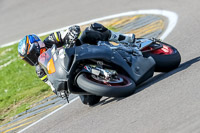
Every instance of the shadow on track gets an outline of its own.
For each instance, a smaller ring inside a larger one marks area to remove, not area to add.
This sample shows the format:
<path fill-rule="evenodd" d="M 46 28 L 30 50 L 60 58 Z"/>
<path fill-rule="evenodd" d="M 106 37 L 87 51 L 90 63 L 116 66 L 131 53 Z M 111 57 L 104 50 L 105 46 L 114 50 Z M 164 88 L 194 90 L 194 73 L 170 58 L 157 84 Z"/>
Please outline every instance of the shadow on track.
<path fill-rule="evenodd" d="M 199 62 L 200 60 L 200 56 L 198 57 L 197 57 L 186 62 L 181 64 L 179 67 L 167 73 L 161 73 L 155 76 L 141 84 L 142 85 L 137 86 L 137 87 L 134 94 L 138 93 L 148 87 L 152 85 L 153 84 L 154 84 L 171 76 L 188 68 L 193 64 Z M 101 101 L 97 104 L 94 106 L 100 105 L 104 105 L 114 101 L 119 101 L 126 98 L 127 97 L 122 97 L 124 98 L 107 98 Z"/>

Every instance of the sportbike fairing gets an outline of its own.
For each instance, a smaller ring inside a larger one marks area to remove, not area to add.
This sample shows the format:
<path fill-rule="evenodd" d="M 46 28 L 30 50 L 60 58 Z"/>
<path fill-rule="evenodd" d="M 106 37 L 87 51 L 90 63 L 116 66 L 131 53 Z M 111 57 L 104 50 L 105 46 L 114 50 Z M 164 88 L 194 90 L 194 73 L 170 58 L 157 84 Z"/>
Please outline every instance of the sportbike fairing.
<path fill-rule="evenodd" d="M 56 71 L 55 68 L 54 62 L 52 56 L 51 49 L 48 50 L 40 55 L 38 59 L 39 64 L 42 65 L 43 68 L 47 74 L 51 74 L 55 72 Z"/>

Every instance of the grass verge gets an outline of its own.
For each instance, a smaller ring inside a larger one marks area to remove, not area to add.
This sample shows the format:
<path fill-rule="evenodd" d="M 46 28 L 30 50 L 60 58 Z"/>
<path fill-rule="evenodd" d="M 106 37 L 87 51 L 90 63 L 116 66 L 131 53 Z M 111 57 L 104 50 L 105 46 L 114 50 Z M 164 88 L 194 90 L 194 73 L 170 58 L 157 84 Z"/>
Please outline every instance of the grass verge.
<path fill-rule="evenodd" d="M 1 125 L 8 122 L 13 119 L 12 118 L 12 117 L 30 108 L 30 105 L 41 100 L 49 95 L 53 94 L 47 85 L 42 82 L 37 76 L 35 72 L 35 67 L 33 67 L 29 65 L 23 61 L 18 56 L 17 48 L 17 44 L 11 46 L 3 48 L 0 48 L 0 125 Z M 41 38 L 45 38 L 45 35 L 44 37 Z"/>

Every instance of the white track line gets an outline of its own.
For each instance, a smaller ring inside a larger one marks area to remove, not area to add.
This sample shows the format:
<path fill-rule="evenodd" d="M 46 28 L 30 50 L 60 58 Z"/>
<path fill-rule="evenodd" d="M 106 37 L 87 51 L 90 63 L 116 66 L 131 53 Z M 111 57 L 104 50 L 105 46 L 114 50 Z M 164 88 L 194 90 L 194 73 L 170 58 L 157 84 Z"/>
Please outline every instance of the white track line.
<path fill-rule="evenodd" d="M 168 34 L 172 31 L 176 24 L 178 19 L 178 15 L 175 13 L 170 11 L 162 10 L 153 9 L 151 10 L 143 10 L 133 11 L 117 14 L 104 17 L 95 19 L 88 21 L 76 24 L 77 25 L 81 25 L 79 26 L 95 22 L 118 17 L 134 15 L 144 14 L 148 14 L 161 15 L 167 17 L 169 19 L 169 23 L 167 28 L 163 35 L 159 38 L 162 39 L 166 38 Z M 38 34 L 38 36 L 41 36 L 49 34 L 53 32 L 68 29 L 66 28 L 70 26 L 68 26 L 58 29 L 50 31 L 43 33 Z M 17 40 L 6 44 L 0 45 L 0 48 L 3 47 L 9 46 L 15 44 L 19 42 L 21 40 Z"/>
<path fill-rule="evenodd" d="M 2 65 L 0 65 L 0 70 L 5 67 L 6 67 L 16 60 L 16 59 L 17 58 L 13 59 Z"/>
<path fill-rule="evenodd" d="M 34 125 L 45 119 L 50 116 L 56 112 L 69 105 L 73 102 L 77 100 L 78 99 L 80 98 L 78 97 L 74 98 L 73 100 L 69 101 L 69 103 L 64 104 L 64 105 L 50 113 L 37 121 L 31 124 L 20 131 L 17 133 L 22 133 L 23 132 Z"/>
<path fill-rule="evenodd" d="M 117 14 L 100 18 L 95 19 L 88 21 L 76 24 L 82 26 L 83 25 L 91 23 L 108 19 L 110 19 L 118 17 L 134 15 L 145 14 L 161 15 L 167 17 L 169 21 L 168 25 L 165 31 L 161 36 L 160 39 L 164 40 L 170 33 L 176 25 L 178 19 L 178 15 L 175 13 L 170 11 L 162 10 L 153 9 L 151 10 L 143 10 L 133 11 Z M 47 115 L 35 122 L 26 127 L 17 133 L 21 133 L 43 120 L 50 116 L 56 112 L 67 106 L 72 103 L 78 99 L 80 98 L 78 97 L 74 98 L 76 99 L 71 100 L 69 104 L 66 104 L 59 108 Z M 65 29 L 70 26 L 68 26 L 58 29 L 43 33 L 42 33 L 38 35 L 41 36 L 52 33 L 53 32 L 61 30 L 65 30 Z M 15 44 L 16 43 L 20 41 L 18 40 L 4 45 L 0 47 L 4 47 Z"/>

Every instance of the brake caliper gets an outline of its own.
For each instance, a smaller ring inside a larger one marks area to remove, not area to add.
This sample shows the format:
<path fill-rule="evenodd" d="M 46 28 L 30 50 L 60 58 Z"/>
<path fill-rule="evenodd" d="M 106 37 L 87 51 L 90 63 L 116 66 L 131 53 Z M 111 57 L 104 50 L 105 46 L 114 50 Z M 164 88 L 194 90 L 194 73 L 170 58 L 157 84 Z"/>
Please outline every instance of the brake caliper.
<path fill-rule="evenodd" d="M 109 69 L 103 69 L 101 65 L 97 64 L 99 65 L 85 65 L 84 68 L 89 72 L 96 76 L 97 76 L 106 80 L 108 80 L 112 79 L 112 77 L 117 75 L 117 72 L 113 70 Z"/>

